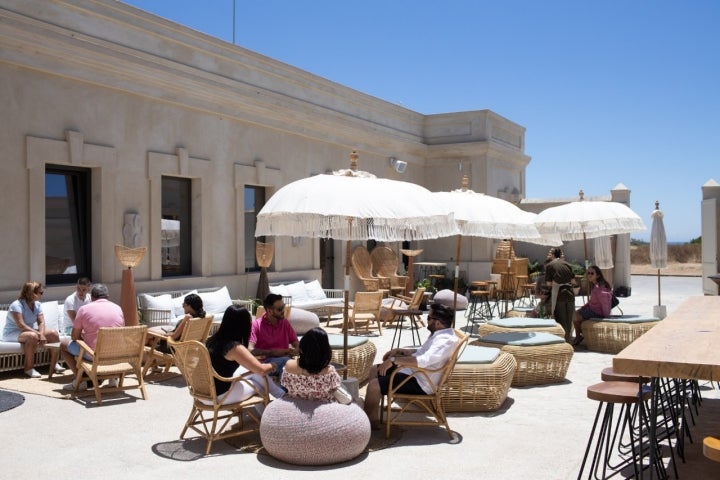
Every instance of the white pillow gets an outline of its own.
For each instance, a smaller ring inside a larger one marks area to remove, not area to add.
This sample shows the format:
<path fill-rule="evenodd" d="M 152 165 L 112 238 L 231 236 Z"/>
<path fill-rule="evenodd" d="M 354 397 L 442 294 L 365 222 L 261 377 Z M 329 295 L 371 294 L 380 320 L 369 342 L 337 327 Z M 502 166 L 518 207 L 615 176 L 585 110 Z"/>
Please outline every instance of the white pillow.
<path fill-rule="evenodd" d="M 185 297 L 190 294 L 198 294 L 198 290 L 194 289 L 176 298 L 171 298 L 171 309 L 175 317 L 184 317 L 185 313 L 183 306 L 184 300 Z"/>
<path fill-rule="evenodd" d="M 310 300 L 306 291 L 304 281 L 300 281 L 295 283 L 294 283 L 287 286 L 289 295 L 292 297 L 292 304 L 297 304 L 308 303 Z"/>
<path fill-rule="evenodd" d="M 140 296 L 140 304 L 141 308 L 146 309 L 152 309 L 163 310 L 173 312 L 174 310 L 171 295 L 169 294 L 165 294 L 157 296 L 154 296 L 142 293 Z"/>
<path fill-rule="evenodd" d="M 309 299 L 312 300 L 322 301 L 327 299 L 326 295 L 319 281 L 315 280 L 306 284 L 305 285 L 306 292 Z"/>
<path fill-rule="evenodd" d="M 274 286 L 269 286 L 269 289 L 271 293 L 280 295 L 285 297 L 290 296 L 290 294 L 287 286 L 283 284 L 278 285 Z"/>
<path fill-rule="evenodd" d="M 59 331 L 60 318 L 58 314 L 59 310 L 57 301 L 49 301 L 45 302 L 42 302 L 41 305 L 44 316 L 45 326 L 46 331 L 52 330 Z"/>
<path fill-rule="evenodd" d="M 232 303 L 227 286 L 225 286 L 213 292 L 199 293 L 199 294 L 203 301 L 204 310 L 208 313 L 223 313 Z"/>

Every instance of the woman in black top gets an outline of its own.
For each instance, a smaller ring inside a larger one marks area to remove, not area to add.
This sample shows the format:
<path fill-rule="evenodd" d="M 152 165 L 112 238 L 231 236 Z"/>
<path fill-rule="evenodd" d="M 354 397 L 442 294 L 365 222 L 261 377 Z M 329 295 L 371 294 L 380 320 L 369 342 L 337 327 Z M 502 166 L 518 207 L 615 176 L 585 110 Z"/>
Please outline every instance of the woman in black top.
<path fill-rule="evenodd" d="M 262 363 L 253 356 L 247 348 L 251 326 L 251 316 L 247 309 L 236 305 L 231 305 L 226 309 L 220 326 L 216 333 L 208 339 L 206 344 L 208 349 L 213 367 L 218 374 L 224 377 L 232 377 L 239 376 L 247 372 L 253 372 L 249 377 L 256 385 L 262 387 L 265 383 L 262 377 L 274 371 L 274 365 L 267 363 Z M 232 403 L 241 401 L 253 395 L 254 391 L 247 384 L 240 382 L 235 383 L 233 389 L 229 390 L 231 383 L 215 379 L 216 392 L 221 403 Z M 277 398 L 283 396 L 285 391 L 269 379 L 270 394 Z"/>

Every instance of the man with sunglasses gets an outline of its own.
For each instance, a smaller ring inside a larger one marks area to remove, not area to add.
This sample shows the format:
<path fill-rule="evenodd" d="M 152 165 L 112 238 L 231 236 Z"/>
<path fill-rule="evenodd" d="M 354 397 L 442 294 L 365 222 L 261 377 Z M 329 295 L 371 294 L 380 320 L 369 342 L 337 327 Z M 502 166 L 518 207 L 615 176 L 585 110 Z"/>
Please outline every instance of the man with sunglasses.
<path fill-rule="evenodd" d="M 261 362 L 275 365 L 275 370 L 271 375 L 280 377 L 286 362 L 297 353 L 299 342 L 296 334 L 290 323 L 284 316 L 285 306 L 281 295 L 270 293 L 264 300 L 263 305 L 266 311 L 261 317 L 253 320 L 251 330 L 248 348 L 256 357 L 262 357 Z"/>
<path fill-rule="evenodd" d="M 412 370 L 403 367 L 419 367 L 429 369 L 438 369 L 444 366 L 449 360 L 458 339 L 452 326 L 456 311 L 449 307 L 441 304 L 432 304 L 427 319 L 427 327 L 431 335 L 419 349 L 395 348 L 384 354 L 382 363 L 374 366 L 370 373 L 364 404 L 364 408 L 373 429 L 379 429 L 379 407 L 382 396 L 388 394 L 390 378 L 394 370 L 400 369 L 393 379 L 393 385 L 398 384 L 411 374 Z M 437 385 L 442 375 L 442 371 L 430 375 L 429 379 L 422 375 L 412 378 L 399 388 L 399 392 L 408 394 L 423 395 L 433 392 L 434 386 L 429 381 Z"/>

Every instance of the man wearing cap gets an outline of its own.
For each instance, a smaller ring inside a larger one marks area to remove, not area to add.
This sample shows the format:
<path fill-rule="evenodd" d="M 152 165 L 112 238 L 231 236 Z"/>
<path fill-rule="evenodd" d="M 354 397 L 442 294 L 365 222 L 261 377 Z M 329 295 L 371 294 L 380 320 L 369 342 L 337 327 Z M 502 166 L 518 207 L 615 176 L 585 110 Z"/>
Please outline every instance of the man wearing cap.
<path fill-rule="evenodd" d="M 91 303 L 81 306 L 76 314 L 70 339 L 64 339 L 61 343 L 61 353 L 67 365 L 72 369 L 73 373 L 77 374 L 76 357 L 80 352 L 80 347 L 76 340 L 82 339 L 93 351 L 96 346 L 99 329 L 105 327 L 124 327 L 124 319 L 121 307 L 109 300 L 109 295 L 107 286 L 103 284 L 95 284 L 90 293 Z M 63 390 L 75 390 L 74 382 L 63 386 Z M 86 385 L 83 381 L 76 390 L 82 390 L 86 389 Z M 116 384 L 117 380 L 109 384 Z"/>

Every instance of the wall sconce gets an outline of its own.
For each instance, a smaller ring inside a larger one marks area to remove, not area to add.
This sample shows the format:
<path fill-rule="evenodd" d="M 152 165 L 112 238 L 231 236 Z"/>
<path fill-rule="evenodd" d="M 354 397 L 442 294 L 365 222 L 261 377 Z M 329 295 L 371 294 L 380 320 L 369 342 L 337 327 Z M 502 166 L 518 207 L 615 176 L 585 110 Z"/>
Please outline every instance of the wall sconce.
<path fill-rule="evenodd" d="M 401 174 L 405 172 L 407 167 L 407 162 L 400 160 L 399 160 L 395 157 L 391 157 L 389 158 L 390 162 L 390 165 L 394 168 L 396 172 Z"/>
<path fill-rule="evenodd" d="M 514 187 L 511 192 L 510 197 L 510 201 L 516 204 L 520 203 L 522 199 L 522 196 L 519 190 L 515 187 Z"/>
<path fill-rule="evenodd" d="M 292 236 L 291 239 L 291 243 L 293 247 L 297 247 L 302 245 L 302 237 L 296 236 Z"/>

